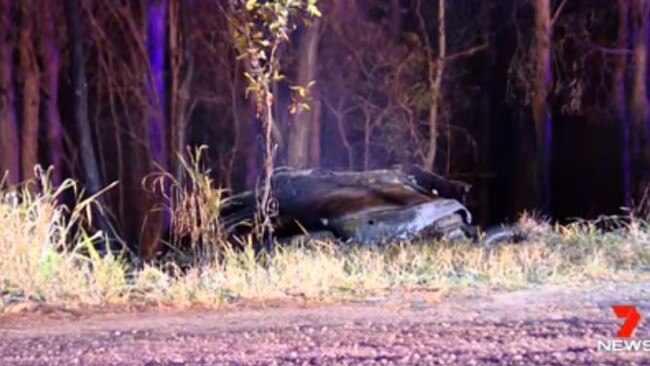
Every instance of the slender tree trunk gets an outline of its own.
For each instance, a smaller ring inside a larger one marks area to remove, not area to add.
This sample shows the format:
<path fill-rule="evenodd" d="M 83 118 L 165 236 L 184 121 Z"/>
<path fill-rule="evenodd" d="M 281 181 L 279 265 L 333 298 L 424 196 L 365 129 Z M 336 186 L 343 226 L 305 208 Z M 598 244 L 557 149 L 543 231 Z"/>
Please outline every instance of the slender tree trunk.
<path fill-rule="evenodd" d="M 616 56 L 615 64 L 613 72 L 612 89 L 613 101 L 613 110 L 617 124 L 621 127 L 622 162 L 623 188 L 623 202 L 627 207 L 631 207 L 631 166 L 630 143 L 630 122 L 628 117 L 626 87 L 627 53 L 621 53 Z M 628 24 L 629 0 L 618 0 L 618 16 L 617 49 L 622 50 L 626 50 L 628 46 Z"/>
<path fill-rule="evenodd" d="M 635 197 L 640 198 L 650 182 L 650 129 L 648 126 L 648 114 L 649 110 L 648 106 L 647 85 L 647 48 L 650 5 L 650 0 L 633 0 L 630 14 L 634 40 L 633 59 L 633 72 L 632 89 L 630 113 L 635 137 L 634 148 L 635 159 L 637 162 L 635 170 L 639 173 L 636 182 Z"/>
<path fill-rule="evenodd" d="M 366 104 L 363 108 L 364 123 L 363 136 L 363 170 L 368 170 L 370 165 L 370 156 L 371 132 L 372 127 L 371 122 L 371 117 L 369 108 Z"/>
<path fill-rule="evenodd" d="M 13 84 L 13 61 L 14 45 L 11 35 L 15 25 L 12 20 L 13 1 L 10 0 L 0 1 L 0 180 L 8 170 L 7 183 L 12 184 L 17 184 L 20 180 L 20 163 L 18 134 L 15 109 L 15 96 Z"/>
<path fill-rule="evenodd" d="M 21 140 L 22 153 L 21 154 L 21 167 L 23 179 L 33 176 L 34 167 L 39 163 L 38 154 L 39 107 L 40 99 L 40 71 L 37 63 L 35 47 L 36 42 L 35 31 L 35 18 L 36 10 L 34 1 L 26 0 L 21 2 L 21 23 L 19 52 L 20 54 L 20 65 L 23 84 L 23 118 Z"/>
<path fill-rule="evenodd" d="M 54 168 L 52 178 L 55 185 L 59 185 L 62 179 L 63 160 L 62 135 L 62 129 L 60 116 L 58 108 L 58 96 L 60 65 L 60 55 L 58 41 L 56 37 L 57 33 L 56 21 L 58 12 L 54 12 L 58 8 L 54 2 L 50 1 L 40 1 L 40 12 L 42 15 L 42 25 L 40 28 L 40 39 L 41 53 L 43 61 L 43 83 L 45 88 L 46 96 L 47 134 L 49 156 L 50 163 Z"/>
<path fill-rule="evenodd" d="M 352 170 L 354 167 L 354 156 L 353 149 L 349 140 L 344 119 L 345 111 L 344 112 L 345 99 L 341 97 L 342 98 L 338 98 L 336 107 L 329 103 L 325 102 L 328 108 L 334 117 L 336 121 L 337 129 L 341 143 L 345 149 L 347 156 L 347 169 Z"/>
<path fill-rule="evenodd" d="M 314 93 L 313 105 L 311 114 L 312 114 L 309 148 L 309 165 L 312 167 L 317 167 L 320 165 L 321 157 L 321 127 L 322 100 L 320 94 L 321 93 Z"/>
<path fill-rule="evenodd" d="M 546 99 L 552 83 L 551 56 L 551 38 L 552 34 L 551 5 L 551 0 L 535 0 L 535 58 L 536 62 L 535 75 L 533 82 L 533 90 L 532 111 L 534 123 L 536 151 L 535 164 L 534 192 L 538 206 L 546 214 L 550 213 L 550 158 L 552 147 L 552 121 L 549 108 L 547 104 Z"/>
<path fill-rule="evenodd" d="M 429 65 L 428 76 L 430 95 L 431 100 L 429 106 L 429 146 L 425 162 L 425 166 L 435 172 L 435 164 L 437 149 L 437 142 L 438 136 L 437 125 L 439 106 L 441 95 L 442 79 L 445 67 L 445 59 L 447 55 L 446 48 L 446 19 L 445 0 L 438 0 L 438 50 L 437 61 L 434 63 L 430 61 Z"/>
<path fill-rule="evenodd" d="M 297 168 L 305 168 L 309 162 L 309 147 L 311 126 L 313 111 L 313 102 L 310 102 L 311 110 L 299 110 L 296 115 L 292 126 L 289 135 L 288 162 L 290 166 Z M 320 25 L 320 19 L 316 18 L 310 27 L 307 27 L 301 37 L 299 49 L 299 56 L 298 75 L 297 82 L 299 86 L 305 87 L 316 78 L 317 58 L 317 52 L 319 39 Z"/>
<path fill-rule="evenodd" d="M 490 203 L 491 199 L 490 180 L 487 173 L 491 170 L 492 119 L 494 115 L 493 107 L 491 103 L 493 99 L 493 93 L 498 88 L 494 86 L 493 76 L 496 54 L 494 47 L 490 47 L 484 55 L 479 56 L 483 66 L 483 69 L 480 75 L 480 83 L 484 91 L 481 98 L 479 111 L 480 115 L 476 115 L 481 121 L 478 143 L 478 163 L 480 171 L 478 178 L 478 186 L 477 192 L 479 197 L 478 220 L 478 224 L 485 227 L 489 224 L 490 214 Z M 481 19 L 480 24 L 482 33 L 488 44 L 492 44 L 493 40 L 492 32 L 494 28 L 494 20 L 491 16 L 491 10 L 493 4 L 486 2 L 481 2 L 481 8 L 479 12 Z"/>
<path fill-rule="evenodd" d="M 193 61 L 191 45 L 191 22 L 189 10 L 190 2 L 183 0 L 171 0 L 170 5 L 170 32 L 169 32 L 171 83 L 170 91 L 171 95 L 170 109 L 172 140 L 172 168 L 177 181 L 182 183 L 184 179 L 184 170 L 178 158 L 178 154 L 184 154 L 186 142 L 186 132 L 188 120 L 188 106 L 190 98 L 190 85 L 193 74 Z"/>
<path fill-rule="evenodd" d="M 246 177 L 246 183 L 247 187 L 255 187 L 259 183 L 258 178 L 264 175 L 268 172 L 268 165 L 273 166 L 274 158 L 273 154 L 275 147 L 284 145 L 284 138 L 281 130 L 273 117 L 273 100 L 266 100 L 273 95 L 269 89 L 264 91 L 251 91 L 248 97 L 250 116 L 246 123 L 243 124 L 241 133 L 242 141 L 241 147 L 246 155 L 247 166 Z M 245 68 L 250 75 L 254 72 L 250 62 L 244 62 Z M 261 104 L 257 103 L 260 99 L 264 100 Z M 271 110 L 266 110 L 267 104 Z"/>
<path fill-rule="evenodd" d="M 65 0 L 65 6 L 67 15 L 68 35 L 70 46 L 70 64 L 73 94 L 72 104 L 74 109 L 73 118 L 78 135 L 79 149 L 86 188 L 91 195 L 99 192 L 102 188 L 102 182 L 94 149 L 88 111 L 88 86 L 84 61 L 82 25 L 79 0 Z M 104 216 L 95 214 L 99 229 L 103 231 L 110 239 L 114 239 L 114 233 Z M 101 253 L 113 247 L 104 243 L 98 243 L 97 248 Z M 106 206 L 102 195 L 98 199 L 102 207 Z"/>

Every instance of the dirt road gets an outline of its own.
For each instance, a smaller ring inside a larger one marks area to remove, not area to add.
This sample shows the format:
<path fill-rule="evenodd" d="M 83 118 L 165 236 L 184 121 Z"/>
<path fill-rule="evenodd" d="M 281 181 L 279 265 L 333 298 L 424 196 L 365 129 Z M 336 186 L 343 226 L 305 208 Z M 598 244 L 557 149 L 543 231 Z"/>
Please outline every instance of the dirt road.
<path fill-rule="evenodd" d="M 609 307 L 613 304 L 631 304 L 638 307 L 643 317 L 650 317 L 650 284 L 597 284 L 575 289 L 549 287 L 506 293 L 457 295 L 441 299 L 435 293 L 417 292 L 398 294 L 368 302 L 338 306 L 258 308 L 217 311 L 165 312 L 78 315 L 63 313 L 48 315 L 0 317 L 0 365 L 234 365 L 245 364 L 258 365 L 275 364 L 279 365 L 412 364 L 511 365 L 650 364 L 650 352 L 629 352 L 613 354 L 597 350 L 598 341 L 613 339 L 623 320 L 615 317 Z M 634 339 L 650 339 L 650 320 L 643 318 Z"/>

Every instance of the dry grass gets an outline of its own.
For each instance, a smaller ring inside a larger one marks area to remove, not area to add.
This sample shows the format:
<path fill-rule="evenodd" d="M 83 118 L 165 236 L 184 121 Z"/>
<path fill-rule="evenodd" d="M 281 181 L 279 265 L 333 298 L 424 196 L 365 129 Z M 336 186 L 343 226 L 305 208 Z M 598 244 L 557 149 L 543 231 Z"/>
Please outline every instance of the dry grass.
<path fill-rule="evenodd" d="M 331 243 L 316 242 L 301 246 L 278 248 L 274 255 L 256 254 L 249 242 L 243 250 L 224 249 L 223 242 L 209 235 L 214 226 L 192 228 L 196 243 L 201 243 L 202 258 L 181 275 L 172 275 L 168 265 L 148 266 L 134 272 L 129 264 L 112 256 L 100 257 L 93 249 L 93 242 L 102 238 L 100 233 L 90 238 L 82 228 L 94 199 L 80 200 L 70 210 L 56 202 L 63 189 L 75 189 L 74 183 L 68 180 L 58 190 L 47 186 L 47 174 L 40 176 L 43 193 L 35 195 L 27 191 L 4 190 L 0 192 L 0 312 L 10 311 L 18 304 L 33 302 L 64 306 L 118 304 L 218 305 L 234 299 L 279 299 L 296 296 L 314 301 L 358 298 L 403 288 L 431 288 L 445 291 L 470 287 L 517 288 L 546 283 L 577 283 L 594 280 L 634 281 L 648 278 L 650 259 L 650 229 L 646 223 L 635 221 L 620 230 L 604 233 L 592 223 L 553 227 L 524 217 L 521 222 L 533 235 L 529 242 L 491 247 L 440 242 L 402 244 L 381 249 L 336 247 Z M 214 203 L 213 198 L 204 192 L 191 199 Z M 211 246 L 221 250 L 212 252 L 207 258 L 204 251 Z"/>

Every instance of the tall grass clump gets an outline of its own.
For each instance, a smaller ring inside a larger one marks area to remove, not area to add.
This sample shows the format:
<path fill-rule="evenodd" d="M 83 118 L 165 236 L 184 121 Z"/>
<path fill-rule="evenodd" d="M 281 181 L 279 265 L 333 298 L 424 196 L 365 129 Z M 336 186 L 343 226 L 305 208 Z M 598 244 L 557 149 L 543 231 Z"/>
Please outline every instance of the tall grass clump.
<path fill-rule="evenodd" d="M 100 256 L 94 248 L 97 242 L 105 239 L 103 233 L 97 232 L 91 235 L 86 229 L 92 225 L 92 212 L 96 202 L 96 196 L 84 198 L 74 181 L 66 180 L 57 187 L 50 185 L 50 172 L 36 168 L 36 179 L 16 187 L 0 189 L 0 310 L 12 304 L 30 302 L 55 304 L 73 301 L 91 304 L 99 304 L 122 298 L 126 293 L 126 265 L 112 255 Z M 65 192 L 70 192 L 75 198 L 75 204 L 70 208 L 59 202 Z"/>
<path fill-rule="evenodd" d="M 207 147 L 203 146 L 194 150 L 194 152 L 179 156 L 179 162 L 182 166 L 185 179 L 181 182 L 171 175 L 163 175 L 162 179 L 169 181 L 171 187 L 169 201 L 171 213 L 172 239 L 169 245 L 178 260 L 180 255 L 186 260 L 191 260 L 193 265 L 202 266 L 216 259 L 222 253 L 231 247 L 221 221 L 220 214 L 226 191 L 220 188 L 216 188 L 209 171 L 202 167 L 202 159 Z"/>

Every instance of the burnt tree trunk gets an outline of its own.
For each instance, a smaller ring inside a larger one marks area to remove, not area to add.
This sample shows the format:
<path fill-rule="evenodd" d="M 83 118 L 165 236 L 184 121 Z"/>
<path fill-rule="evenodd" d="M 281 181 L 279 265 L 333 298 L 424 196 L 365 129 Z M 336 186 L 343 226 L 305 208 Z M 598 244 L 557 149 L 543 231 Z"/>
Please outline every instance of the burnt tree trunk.
<path fill-rule="evenodd" d="M 38 154 L 39 107 L 40 101 L 40 71 L 36 57 L 35 17 L 36 13 L 35 5 L 34 1 L 25 0 L 21 2 L 21 20 L 19 52 L 20 66 L 22 79 L 23 101 L 22 109 L 23 113 L 22 117 L 21 150 L 21 168 L 23 180 L 33 176 L 34 167 L 39 163 Z"/>
<path fill-rule="evenodd" d="M 630 115 L 635 138 L 633 151 L 635 158 L 635 170 L 638 174 L 636 178 L 635 197 L 640 200 L 650 181 L 650 140 L 648 122 L 647 75 L 647 47 L 650 4 L 649 0 L 633 0 L 630 13 L 634 43 L 633 48 L 633 73 Z"/>
<path fill-rule="evenodd" d="M 442 82 L 444 71 L 446 64 L 447 51 L 446 28 L 446 7 L 445 0 L 438 0 L 438 51 L 435 63 L 432 59 L 432 55 L 431 46 L 427 46 L 429 54 L 428 78 L 430 99 L 429 106 L 429 145 L 425 162 L 425 166 L 435 172 L 435 163 L 438 145 L 437 143 L 438 137 L 437 123 L 442 91 Z"/>
<path fill-rule="evenodd" d="M 79 0 L 65 0 L 65 7 L 67 15 L 68 36 L 70 44 L 70 64 L 73 94 L 72 102 L 74 111 L 73 118 L 77 132 L 79 144 L 79 151 L 86 189 L 92 195 L 102 190 L 102 182 L 94 149 L 88 111 L 88 87 L 84 59 L 82 25 Z M 95 214 L 99 228 L 107 235 L 109 240 L 114 238 L 114 234 L 105 216 Z M 101 252 L 105 252 L 113 247 L 100 242 L 96 249 Z M 98 201 L 102 206 L 106 207 L 103 197 L 99 196 Z"/>
<path fill-rule="evenodd" d="M 300 169 L 307 167 L 309 163 L 309 150 L 311 127 L 311 123 L 313 120 L 313 101 L 302 100 L 310 105 L 310 109 L 300 108 L 295 117 L 289 135 L 288 162 L 290 166 Z M 300 40 L 298 73 L 297 84 L 301 87 L 306 87 L 316 78 L 317 55 L 320 27 L 320 19 L 315 19 L 312 25 L 304 29 L 303 33 Z"/>
<path fill-rule="evenodd" d="M 62 136 L 62 131 L 61 120 L 58 108 L 58 96 L 60 65 L 60 57 L 59 46 L 57 36 L 57 26 L 56 22 L 58 13 L 58 7 L 52 1 L 42 1 L 40 9 L 42 16 L 42 25 L 40 28 L 40 45 L 43 62 L 43 80 L 45 95 L 45 99 L 47 122 L 47 136 L 49 157 L 49 162 L 54 168 L 52 175 L 53 184 L 57 185 L 61 183 L 62 179 L 63 159 Z"/>
<path fill-rule="evenodd" d="M 551 0 L 535 0 L 535 38 L 534 51 L 536 63 L 533 85 L 532 111 L 535 135 L 535 163 L 534 186 L 533 190 L 538 207 L 544 213 L 548 214 L 550 210 L 550 164 L 552 144 L 552 121 L 549 108 L 546 100 L 552 83 L 551 56 L 551 38 L 552 34 L 551 13 Z"/>
<path fill-rule="evenodd" d="M 491 163 L 491 146 L 492 140 L 491 131 L 491 127 L 493 113 L 491 101 L 494 99 L 492 95 L 495 88 L 493 78 L 495 59 L 495 53 L 493 49 L 489 49 L 481 58 L 483 65 L 483 70 L 480 74 L 480 79 L 481 85 L 487 92 L 483 93 L 481 98 L 479 111 L 481 120 L 478 142 L 480 175 L 477 178 L 479 203 L 478 218 L 485 227 L 488 223 L 490 215 L 490 185 L 489 172 L 492 168 Z M 486 2 L 482 2 L 480 11 L 481 17 L 481 31 L 489 44 L 493 42 L 491 33 L 494 25 L 493 20 L 490 16 L 490 9 L 493 6 Z"/>
<path fill-rule="evenodd" d="M 631 206 L 631 167 L 630 144 L 630 122 L 628 117 L 626 85 L 627 57 L 627 53 L 622 52 L 616 56 L 612 79 L 613 111 L 616 123 L 620 126 L 621 136 L 622 156 L 621 165 L 623 176 L 623 201 L 626 206 Z M 628 46 L 628 24 L 629 0 L 618 0 L 618 22 L 617 41 L 616 45 L 618 50 L 626 50 Z"/>
<path fill-rule="evenodd" d="M 170 105 L 171 127 L 171 162 L 174 175 L 178 182 L 184 183 L 184 169 L 178 158 L 179 153 L 183 155 L 186 143 L 186 133 L 189 117 L 190 85 L 193 74 L 193 62 L 191 38 L 191 21 L 188 1 L 171 0 L 170 5 L 170 21 L 169 44 L 171 79 L 170 93 L 171 97 Z"/>
<path fill-rule="evenodd" d="M 7 0 L 5 1 L 0 1 L 0 171 L 0 180 L 8 170 L 7 179 L 8 184 L 17 184 L 20 180 L 20 165 L 18 131 L 16 122 L 15 99 L 15 94 L 13 84 L 14 71 L 13 66 L 13 62 L 14 44 L 11 30 L 16 28 L 12 20 L 13 1 Z"/>

